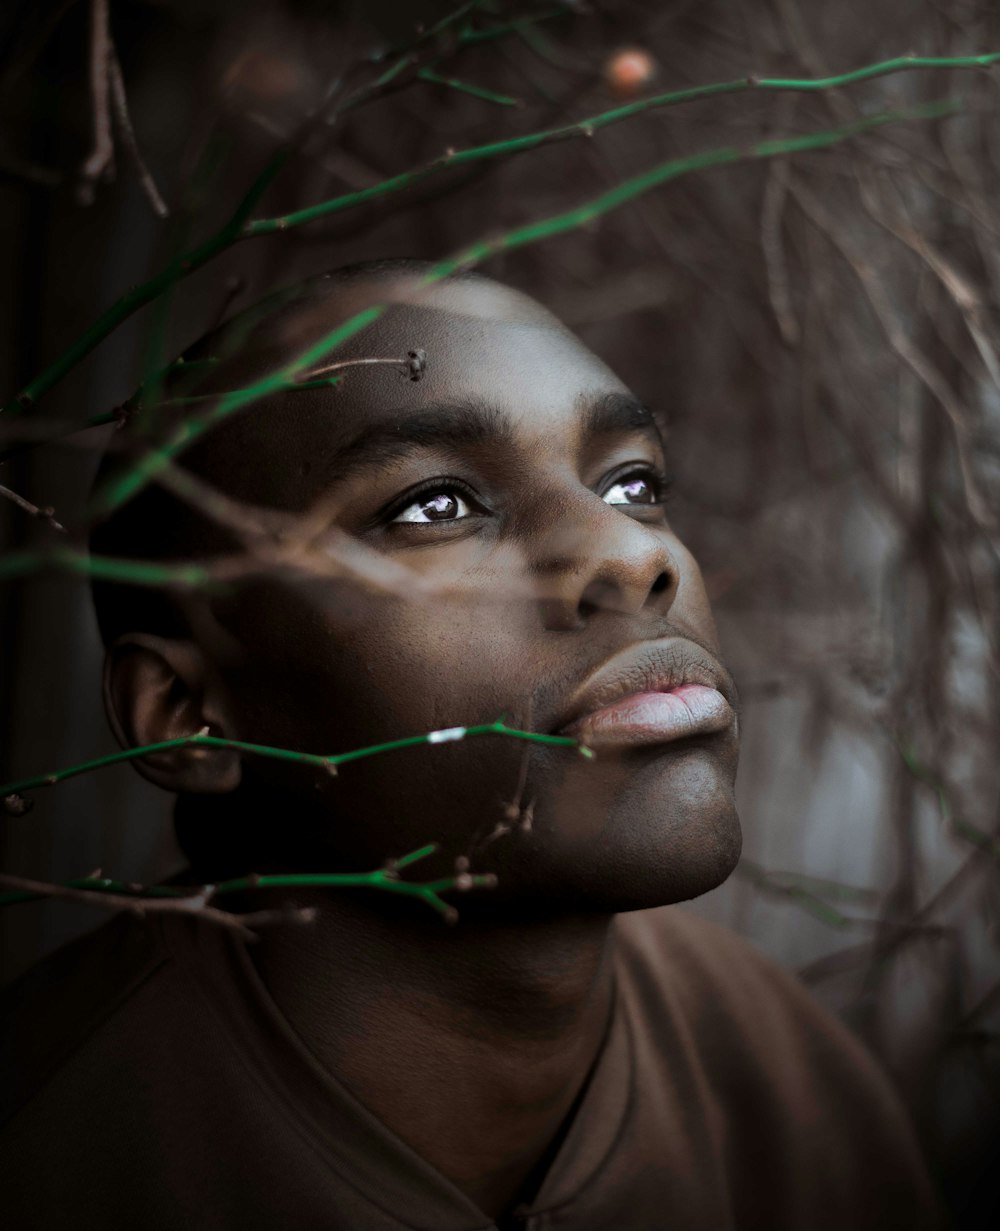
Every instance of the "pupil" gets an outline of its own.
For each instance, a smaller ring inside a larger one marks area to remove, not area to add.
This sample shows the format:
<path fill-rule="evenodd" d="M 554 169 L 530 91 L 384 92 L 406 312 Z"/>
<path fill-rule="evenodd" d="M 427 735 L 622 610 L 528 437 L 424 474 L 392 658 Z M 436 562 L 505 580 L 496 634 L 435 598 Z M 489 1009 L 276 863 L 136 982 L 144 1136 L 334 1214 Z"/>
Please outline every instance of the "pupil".
<path fill-rule="evenodd" d="M 625 491 L 629 498 L 638 502 L 649 502 L 650 498 L 650 494 L 647 480 L 638 478 L 630 481 L 625 484 Z"/>
<path fill-rule="evenodd" d="M 452 495 L 441 493 L 426 501 L 423 507 L 425 513 L 428 517 L 436 519 L 444 519 L 453 518 L 457 512 L 457 499 Z"/>

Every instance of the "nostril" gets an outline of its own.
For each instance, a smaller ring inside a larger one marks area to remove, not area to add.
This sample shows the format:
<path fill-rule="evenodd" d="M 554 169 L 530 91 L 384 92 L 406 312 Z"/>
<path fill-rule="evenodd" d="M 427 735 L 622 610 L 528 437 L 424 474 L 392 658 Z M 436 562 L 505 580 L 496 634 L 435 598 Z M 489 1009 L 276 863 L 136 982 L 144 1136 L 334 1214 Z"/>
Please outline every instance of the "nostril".
<path fill-rule="evenodd" d="M 650 594 L 661 594 L 669 588 L 670 578 L 666 572 L 661 572 L 654 580 L 650 588 Z"/>
<path fill-rule="evenodd" d="M 623 606 L 622 596 L 617 586 L 601 580 L 594 580 L 589 583 L 580 597 L 577 607 L 578 615 L 582 620 L 602 610 L 621 610 Z"/>

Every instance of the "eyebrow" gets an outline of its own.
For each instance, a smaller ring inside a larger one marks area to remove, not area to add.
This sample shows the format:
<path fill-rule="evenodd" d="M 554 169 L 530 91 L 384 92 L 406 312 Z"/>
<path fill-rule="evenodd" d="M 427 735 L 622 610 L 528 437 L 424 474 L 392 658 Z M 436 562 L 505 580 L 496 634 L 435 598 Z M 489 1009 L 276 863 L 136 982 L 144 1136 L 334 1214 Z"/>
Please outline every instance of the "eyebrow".
<path fill-rule="evenodd" d="M 338 449 L 331 461 L 340 474 L 363 467 L 386 465 L 416 449 L 444 448 L 449 449 L 488 444 L 511 446 L 514 442 L 514 431 L 509 419 L 498 407 L 481 400 L 473 399 L 459 402 L 444 402 L 427 405 L 418 412 L 373 425 L 363 430 Z M 610 393 L 587 405 L 583 422 L 583 433 L 586 438 L 630 431 L 650 431 L 659 438 L 659 431 L 653 413 L 633 396 L 622 393 Z"/>
<path fill-rule="evenodd" d="M 339 470 L 387 464 L 417 448 L 449 448 L 482 444 L 509 444 L 514 439 L 510 423 L 498 408 L 477 400 L 428 404 L 416 413 L 394 417 L 366 428 L 338 448 L 332 461 Z"/>
<path fill-rule="evenodd" d="M 651 410 L 630 394 L 616 392 L 604 395 L 587 408 L 584 423 L 584 435 L 593 436 L 631 431 L 650 431 L 659 436 L 659 427 Z"/>

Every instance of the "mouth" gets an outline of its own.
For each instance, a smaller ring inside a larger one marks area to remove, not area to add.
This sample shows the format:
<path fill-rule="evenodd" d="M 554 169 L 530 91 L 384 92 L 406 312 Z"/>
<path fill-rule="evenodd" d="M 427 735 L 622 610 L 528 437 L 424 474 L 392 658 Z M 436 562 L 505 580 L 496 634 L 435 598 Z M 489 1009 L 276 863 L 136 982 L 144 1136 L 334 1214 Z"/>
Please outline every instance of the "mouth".
<path fill-rule="evenodd" d="M 615 657 L 589 676 L 570 701 L 567 718 L 558 728 L 557 734 L 571 736 L 593 747 L 623 747 L 665 744 L 692 737 L 723 733 L 736 725 L 735 690 L 728 673 L 705 651 L 686 639 L 674 639 L 642 643 Z"/>

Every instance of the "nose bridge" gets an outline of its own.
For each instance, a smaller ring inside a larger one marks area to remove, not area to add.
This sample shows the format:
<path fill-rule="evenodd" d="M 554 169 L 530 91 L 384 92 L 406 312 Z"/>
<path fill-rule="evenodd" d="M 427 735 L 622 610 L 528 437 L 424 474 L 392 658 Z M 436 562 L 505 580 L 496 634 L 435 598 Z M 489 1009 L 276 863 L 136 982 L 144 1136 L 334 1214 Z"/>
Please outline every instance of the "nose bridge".
<path fill-rule="evenodd" d="M 663 527 L 651 525 L 630 516 L 586 489 L 549 502 L 532 554 L 532 568 L 546 625 L 555 628 L 575 628 L 592 613 L 602 609 L 634 615 L 654 602 L 662 612 L 668 609 L 678 586 L 679 570 Z"/>

